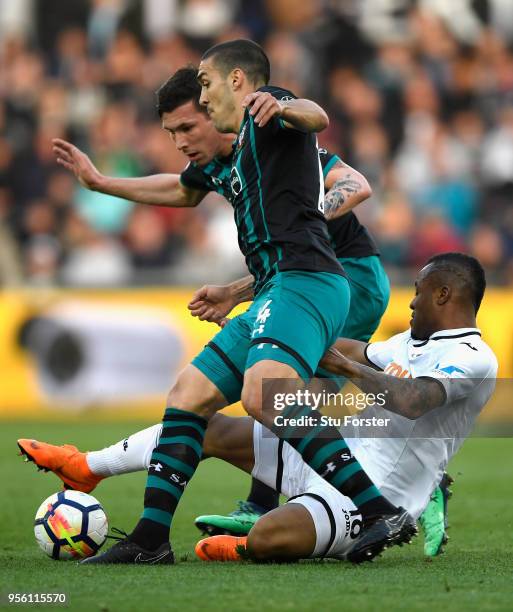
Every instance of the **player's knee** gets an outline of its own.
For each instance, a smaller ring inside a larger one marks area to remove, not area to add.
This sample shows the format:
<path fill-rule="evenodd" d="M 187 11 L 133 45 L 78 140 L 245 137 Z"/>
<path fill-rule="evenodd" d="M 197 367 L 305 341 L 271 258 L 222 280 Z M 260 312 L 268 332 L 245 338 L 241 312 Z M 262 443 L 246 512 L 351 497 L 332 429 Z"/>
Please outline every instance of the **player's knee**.
<path fill-rule="evenodd" d="M 167 398 L 167 406 L 179 409 L 187 412 L 191 412 L 199 416 L 209 419 L 213 412 L 211 404 L 211 397 L 206 393 L 202 393 L 195 389 L 184 388 L 177 380 L 177 384 L 170 391 Z"/>
<path fill-rule="evenodd" d="M 187 385 L 185 372 L 181 372 L 167 396 L 167 405 L 178 408 L 183 410 L 187 410 L 189 397 L 190 397 L 190 390 Z"/>
<path fill-rule="evenodd" d="M 245 384 L 242 391 L 241 398 L 242 405 L 248 414 L 257 420 L 262 421 L 262 406 L 261 391 L 258 385 L 250 384 Z"/>
<path fill-rule="evenodd" d="M 265 360 L 255 364 L 246 371 L 241 397 L 241 401 L 248 414 L 265 425 L 269 428 L 273 428 L 273 420 L 275 416 L 276 401 L 278 396 L 282 396 L 290 392 L 295 393 L 301 383 L 297 373 L 290 365 L 270 360 Z"/>
<path fill-rule="evenodd" d="M 189 366 L 181 372 L 169 393 L 167 399 L 167 406 L 190 412 L 208 418 L 224 406 L 226 402 L 219 390 L 198 370 L 193 369 Z"/>

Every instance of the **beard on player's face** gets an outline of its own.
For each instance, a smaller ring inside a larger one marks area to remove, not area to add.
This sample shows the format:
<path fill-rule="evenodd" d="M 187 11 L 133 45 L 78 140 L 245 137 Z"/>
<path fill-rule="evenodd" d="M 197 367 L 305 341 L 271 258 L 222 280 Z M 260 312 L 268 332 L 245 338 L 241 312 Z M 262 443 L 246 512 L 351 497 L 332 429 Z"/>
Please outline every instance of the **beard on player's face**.
<path fill-rule="evenodd" d="M 436 331 L 436 326 L 432 318 L 423 313 L 416 311 L 413 316 L 411 323 L 411 335 L 413 339 L 420 340 L 426 340 Z"/>
<path fill-rule="evenodd" d="M 439 318 L 440 311 L 436 304 L 433 290 L 427 290 L 418 294 L 412 304 L 414 305 L 411 322 L 410 321 L 412 338 L 420 340 L 427 340 L 432 334 L 441 329 Z"/>
<path fill-rule="evenodd" d="M 416 282 L 416 293 L 410 305 L 412 312 L 412 317 L 410 323 L 412 339 L 425 340 L 433 333 L 438 330 L 437 323 L 437 311 L 435 307 L 433 288 L 427 278 L 421 274 Z"/>

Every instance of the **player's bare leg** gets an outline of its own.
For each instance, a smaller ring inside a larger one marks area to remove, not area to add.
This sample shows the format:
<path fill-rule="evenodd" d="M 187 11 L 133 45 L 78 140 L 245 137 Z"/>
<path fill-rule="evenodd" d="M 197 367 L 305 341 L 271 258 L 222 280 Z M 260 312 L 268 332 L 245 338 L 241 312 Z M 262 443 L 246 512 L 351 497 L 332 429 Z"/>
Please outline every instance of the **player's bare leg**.
<path fill-rule="evenodd" d="M 180 374 L 176 382 L 168 395 L 167 400 L 167 405 L 178 405 L 180 410 L 208 419 L 219 410 L 226 406 L 226 400 L 216 386 L 201 372 L 194 366 L 189 363 Z"/>
<path fill-rule="evenodd" d="M 231 417 L 221 414 L 216 414 L 210 419 L 204 441 L 204 454 L 209 457 L 214 457 L 228 462 L 246 472 L 251 473 L 255 463 L 253 439 L 254 420 L 250 417 Z"/>
<path fill-rule="evenodd" d="M 290 503 L 275 509 L 260 518 L 245 538 L 223 535 L 210 537 L 202 540 L 196 545 L 196 553 L 202 560 L 229 561 L 235 561 L 243 559 L 249 559 L 260 562 L 273 561 L 289 562 L 310 557 L 314 551 L 316 543 L 316 529 L 311 515 L 306 508 L 298 504 Z"/>
<path fill-rule="evenodd" d="M 274 385 L 267 387 L 268 393 L 264 397 L 263 381 L 276 381 L 276 388 L 279 384 L 279 392 L 285 392 L 290 389 L 291 391 L 295 390 L 300 379 L 298 372 L 292 367 L 287 364 L 272 360 L 263 360 L 255 364 L 246 371 L 244 377 L 244 384 L 241 396 L 241 401 L 247 413 L 270 429 L 273 429 L 273 418 L 276 413 L 271 409 L 272 396 Z"/>
<path fill-rule="evenodd" d="M 279 561 L 289 561 L 307 558 L 313 553 L 316 542 L 316 529 L 311 515 L 306 508 L 298 504 L 290 503 L 276 509 L 262 517 L 255 525 L 248 535 L 247 548 L 250 557 L 255 560 L 260 561 L 274 560 Z"/>

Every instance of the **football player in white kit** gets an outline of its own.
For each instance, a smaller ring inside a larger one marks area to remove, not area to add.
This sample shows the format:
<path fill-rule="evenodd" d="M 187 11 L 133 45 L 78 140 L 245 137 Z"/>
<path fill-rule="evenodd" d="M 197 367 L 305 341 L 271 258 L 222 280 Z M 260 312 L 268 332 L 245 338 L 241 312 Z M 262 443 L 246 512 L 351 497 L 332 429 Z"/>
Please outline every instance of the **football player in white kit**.
<path fill-rule="evenodd" d="M 476 326 L 476 317 L 485 289 L 484 271 L 476 259 L 458 252 L 434 256 L 420 272 L 415 284 L 416 292 L 410 306 L 412 310 L 411 328 L 385 341 L 369 344 L 341 338 L 324 358 L 322 366 L 349 379 L 365 393 L 386 394 L 386 405 L 367 408 L 362 418 L 380 417 L 386 424 L 375 438 L 362 438 L 357 425 L 353 439 L 344 434 L 351 451 L 380 490 L 393 504 L 406 508 L 417 519 L 428 503 L 431 493 L 440 481 L 448 462 L 471 432 L 477 417 L 493 392 L 498 366 L 495 355 L 483 340 Z M 309 556 L 344 557 L 349 553 L 356 538 L 360 549 L 364 547 L 365 529 L 358 539 L 359 519 L 351 502 L 331 487 L 303 462 L 299 454 L 287 444 L 283 444 L 260 424 L 253 423 L 254 465 L 252 475 L 269 485 L 275 483 L 290 500 L 285 506 L 262 517 L 249 534 L 246 546 L 251 555 L 260 559 L 291 559 Z M 230 558 L 231 543 L 244 544 L 243 539 L 229 536 L 215 536 L 198 543 L 197 553 L 204 558 Z M 232 448 L 240 455 L 237 442 L 225 433 L 226 452 L 216 450 L 216 455 L 236 463 L 241 460 L 231 456 Z M 212 425 L 226 430 L 226 422 Z M 288 508 L 301 506 L 301 510 Z"/>
<path fill-rule="evenodd" d="M 416 278 L 415 295 L 410 305 L 412 312 L 410 329 L 385 341 L 368 344 L 341 337 L 323 358 L 322 367 L 349 379 L 367 394 L 385 394 L 385 405 L 367 408 L 360 416 L 383 424 L 371 433 L 355 425 L 352 436 L 344 432 L 348 447 L 390 503 L 406 508 L 417 519 L 428 503 L 431 494 L 440 481 L 448 462 L 471 431 L 478 415 L 492 394 L 498 367 L 495 355 L 482 339 L 475 319 L 485 290 L 484 270 L 476 259 L 460 253 L 446 253 L 431 258 Z M 286 504 L 262 516 L 246 537 L 220 535 L 201 540 L 195 548 L 199 557 L 208 560 L 237 560 L 242 555 L 258 560 L 292 560 L 311 557 L 328 557 L 358 561 L 365 560 L 366 534 L 356 507 L 307 465 L 296 450 L 249 417 L 233 418 L 218 414 L 209 423 L 204 448 L 205 455 L 221 458 L 246 471 L 289 497 Z M 72 462 L 86 461 L 97 481 L 106 476 L 148 468 L 150 456 L 160 433 L 156 425 L 110 447 L 93 453 L 80 453 L 65 466 L 52 470 L 62 478 L 62 472 L 72 470 Z"/>

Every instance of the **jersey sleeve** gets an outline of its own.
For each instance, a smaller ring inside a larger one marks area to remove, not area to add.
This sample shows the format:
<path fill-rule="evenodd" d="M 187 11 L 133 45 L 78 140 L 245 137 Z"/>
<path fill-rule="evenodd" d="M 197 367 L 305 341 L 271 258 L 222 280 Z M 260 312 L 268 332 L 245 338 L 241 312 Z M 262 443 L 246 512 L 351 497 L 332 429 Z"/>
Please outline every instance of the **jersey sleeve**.
<path fill-rule="evenodd" d="M 394 360 L 394 353 L 397 347 L 401 342 L 405 342 L 409 336 L 409 332 L 407 331 L 395 335 L 385 341 L 369 343 L 365 348 L 365 357 L 370 364 L 380 370 L 384 370 L 389 363 Z"/>
<path fill-rule="evenodd" d="M 422 375 L 421 378 L 430 378 L 435 379 L 443 386 L 446 396 L 446 404 L 470 396 L 486 380 L 494 382 L 497 372 L 497 362 L 492 352 L 485 346 L 479 345 L 475 346 L 471 343 L 461 343 L 448 349 L 443 355 L 432 371 Z"/>
<path fill-rule="evenodd" d="M 202 170 L 192 163 L 189 163 L 180 175 L 180 181 L 185 187 L 196 190 L 208 191 L 212 191 L 209 178 Z"/>
<path fill-rule="evenodd" d="M 338 155 L 334 154 L 323 148 L 319 148 L 319 157 L 323 171 L 324 180 L 330 171 L 337 162 L 343 163 L 341 159 Z"/>

